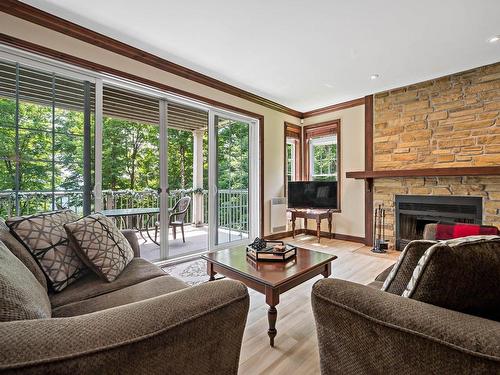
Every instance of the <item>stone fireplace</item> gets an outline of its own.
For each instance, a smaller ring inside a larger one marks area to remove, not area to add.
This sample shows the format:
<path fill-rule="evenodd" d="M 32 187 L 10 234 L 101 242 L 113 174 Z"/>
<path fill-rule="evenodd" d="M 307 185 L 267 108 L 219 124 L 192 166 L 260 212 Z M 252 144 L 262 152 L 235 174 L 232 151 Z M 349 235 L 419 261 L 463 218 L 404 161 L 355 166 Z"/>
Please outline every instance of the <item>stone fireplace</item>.
<path fill-rule="evenodd" d="M 473 222 L 481 223 L 485 225 L 495 225 L 500 227 L 500 176 L 466 177 L 444 177 L 382 178 L 374 181 L 374 205 L 383 204 L 386 209 L 386 223 L 385 230 L 386 238 L 390 243 L 391 247 L 396 248 L 397 235 L 396 230 L 396 198 L 403 196 L 426 196 L 430 198 L 443 199 L 443 201 L 454 198 L 473 198 L 481 202 L 481 210 L 475 211 L 477 216 Z M 440 216 L 440 220 L 434 220 L 444 222 L 445 216 Z M 463 217 L 462 222 L 471 217 Z M 453 221 L 457 220 L 456 216 Z"/>
<path fill-rule="evenodd" d="M 478 224 L 482 224 L 482 197 L 458 196 L 436 196 L 414 195 L 395 195 L 395 248 L 401 251 L 410 241 L 423 238 L 423 233 L 425 225 L 429 223 L 450 223 L 457 222 Z"/>
<path fill-rule="evenodd" d="M 395 201 L 401 196 L 426 196 L 432 201 L 436 199 L 451 202 L 454 206 L 467 205 L 466 211 L 471 208 L 464 197 L 469 197 L 476 207 L 474 212 L 461 212 L 442 212 L 438 217 L 430 217 L 429 213 L 418 213 L 417 218 L 403 217 L 403 221 L 417 232 L 408 237 L 419 236 L 425 221 L 445 221 L 448 217 L 454 221 L 467 221 L 500 227 L 500 174 L 498 170 L 491 174 L 471 176 L 466 173 L 443 175 L 426 174 L 422 171 L 437 169 L 469 170 L 478 167 L 500 167 L 500 62 L 464 72 L 380 93 L 374 95 L 373 124 L 373 172 L 410 170 L 415 174 L 373 178 L 373 206 L 383 204 L 386 209 L 385 235 L 392 248 L 400 244 L 399 233 L 402 222 L 397 223 L 399 210 Z"/>

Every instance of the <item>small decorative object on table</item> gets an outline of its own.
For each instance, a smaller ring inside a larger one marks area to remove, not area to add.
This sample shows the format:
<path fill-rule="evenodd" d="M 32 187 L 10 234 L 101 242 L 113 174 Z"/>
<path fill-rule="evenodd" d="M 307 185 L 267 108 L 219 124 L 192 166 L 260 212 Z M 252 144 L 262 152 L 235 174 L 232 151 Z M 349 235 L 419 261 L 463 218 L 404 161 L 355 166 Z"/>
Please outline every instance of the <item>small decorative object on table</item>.
<path fill-rule="evenodd" d="M 247 246 L 246 251 L 247 256 L 255 261 L 285 261 L 295 256 L 297 249 L 295 246 L 283 243 L 283 241 L 267 241 L 263 239 L 257 237 L 251 244 Z"/>

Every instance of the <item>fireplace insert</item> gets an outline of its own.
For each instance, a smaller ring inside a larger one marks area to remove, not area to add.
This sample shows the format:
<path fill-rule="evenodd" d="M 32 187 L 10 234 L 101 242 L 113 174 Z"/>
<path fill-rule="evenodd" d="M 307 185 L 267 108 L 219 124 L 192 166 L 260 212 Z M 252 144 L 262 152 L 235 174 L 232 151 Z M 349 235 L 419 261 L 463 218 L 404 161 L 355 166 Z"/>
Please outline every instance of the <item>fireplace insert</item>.
<path fill-rule="evenodd" d="M 396 195 L 395 200 L 395 210 L 396 250 L 402 250 L 410 241 L 423 238 L 423 231 L 426 224 L 431 223 L 450 223 L 457 222 L 478 224 L 482 224 L 482 197 L 460 196 L 432 196 L 410 195 Z"/>

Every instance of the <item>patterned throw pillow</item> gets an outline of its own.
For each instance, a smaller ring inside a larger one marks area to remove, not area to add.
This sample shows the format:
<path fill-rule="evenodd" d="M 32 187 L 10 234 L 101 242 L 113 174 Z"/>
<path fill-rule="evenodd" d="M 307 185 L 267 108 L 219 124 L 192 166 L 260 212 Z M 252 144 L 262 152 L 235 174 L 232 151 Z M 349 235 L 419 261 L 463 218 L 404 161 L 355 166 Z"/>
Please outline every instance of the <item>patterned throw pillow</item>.
<path fill-rule="evenodd" d="M 83 218 L 75 222 L 66 224 L 65 227 L 68 234 L 75 245 L 80 256 L 90 268 L 96 272 L 100 277 L 109 282 L 114 281 L 128 264 L 134 257 L 134 253 L 128 241 L 116 226 L 112 220 L 98 213 Z"/>
<path fill-rule="evenodd" d="M 14 235 L 35 257 L 46 275 L 51 287 L 53 291 L 58 292 L 62 290 L 85 274 L 87 268 L 69 243 L 68 237 L 64 227 L 64 224 L 77 220 L 78 216 L 70 210 L 64 210 L 28 216 L 11 218 L 6 221 L 6 223 Z"/>
<path fill-rule="evenodd" d="M 462 238 L 440 242 L 430 247 L 420 259 L 402 296 L 445 308 L 494 320 L 500 321 L 500 236 L 470 236 Z"/>
<path fill-rule="evenodd" d="M 416 240 L 410 242 L 399 256 L 398 260 L 385 280 L 381 290 L 397 295 L 401 295 L 404 291 L 408 283 L 412 276 L 414 270 L 418 263 L 418 262 L 427 249 L 436 243 L 436 241 L 422 240 Z"/>

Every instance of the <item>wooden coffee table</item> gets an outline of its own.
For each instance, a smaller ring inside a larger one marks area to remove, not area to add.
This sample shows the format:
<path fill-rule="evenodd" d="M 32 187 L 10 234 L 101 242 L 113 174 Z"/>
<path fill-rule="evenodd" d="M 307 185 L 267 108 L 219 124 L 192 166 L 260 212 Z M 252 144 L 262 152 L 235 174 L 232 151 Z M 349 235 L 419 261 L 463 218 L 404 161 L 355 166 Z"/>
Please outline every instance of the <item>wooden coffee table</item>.
<path fill-rule="evenodd" d="M 336 256 L 302 248 L 298 248 L 296 257 L 285 262 L 256 262 L 246 257 L 245 246 L 231 249 L 218 250 L 201 257 L 207 261 L 207 272 L 210 276 L 210 280 L 214 280 L 217 273 L 242 282 L 248 287 L 264 294 L 269 307 L 268 314 L 270 346 L 274 347 L 274 339 L 277 333 L 275 326 L 277 317 L 276 307 L 279 302 L 279 295 L 320 274 L 327 278 L 331 273 L 331 261 L 336 260 Z"/>

